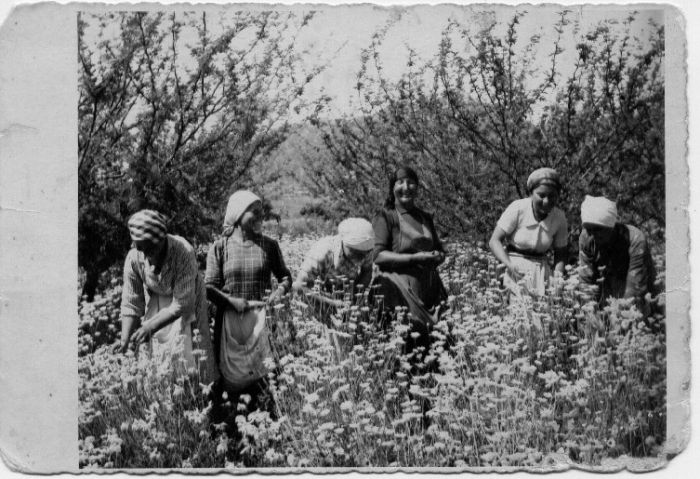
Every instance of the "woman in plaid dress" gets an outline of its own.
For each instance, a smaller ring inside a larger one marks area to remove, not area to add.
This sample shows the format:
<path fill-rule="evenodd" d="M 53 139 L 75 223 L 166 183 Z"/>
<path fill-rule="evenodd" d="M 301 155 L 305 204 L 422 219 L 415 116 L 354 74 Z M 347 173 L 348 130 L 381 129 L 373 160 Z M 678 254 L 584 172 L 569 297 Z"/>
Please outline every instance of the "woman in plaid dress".
<path fill-rule="evenodd" d="M 273 302 L 288 292 L 291 286 L 291 274 L 285 264 L 278 242 L 262 234 L 262 200 L 250 191 L 240 190 L 230 197 L 225 216 L 223 236 L 213 244 L 208 253 L 205 280 L 208 298 L 216 307 L 213 344 L 214 354 L 221 376 L 213 391 L 214 395 L 213 422 L 226 419 L 221 404 L 221 394 L 225 391 L 234 408 L 242 395 L 249 395 L 251 399 L 247 406 L 248 410 L 263 409 L 273 413 L 273 404 L 267 388 L 267 369 L 264 362 L 271 354 L 267 327 L 265 323 L 265 305 L 263 301 L 272 287 L 272 274 L 277 279 L 278 287 L 270 293 L 267 302 Z"/>

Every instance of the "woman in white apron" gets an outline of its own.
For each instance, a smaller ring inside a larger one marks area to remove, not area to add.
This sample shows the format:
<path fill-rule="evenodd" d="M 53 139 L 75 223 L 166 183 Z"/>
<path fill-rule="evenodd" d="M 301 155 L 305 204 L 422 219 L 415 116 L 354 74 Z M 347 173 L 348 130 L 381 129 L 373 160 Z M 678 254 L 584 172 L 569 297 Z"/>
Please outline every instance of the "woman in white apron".
<path fill-rule="evenodd" d="M 178 236 L 167 234 L 164 217 L 160 213 L 150 210 L 141 210 L 130 218 L 128 225 L 134 247 L 129 252 L 125 261 L 121 308 L 122 333 L 119 349 L 125 352 L 130 341 L 137 344 L 149 341 L 154 358 L 164 364 L 170 363 L 177 373 L 194 372 L 196 365 L 192 352 L 192 325 L 196 324 L 200 331 L 204 351 L 211 349 L 204 285 L 198 271 L 194 249 L 186 240 Z M 203 383 L 217 379 L 218 373 L 210 354 L 201 373 Z M 138 329 L 133 331 L 134 326 L 140 323 Z"/>
<path fill-rule="evenodd" d="M 273 301 L 289 291 L 291 284 L 291 274 L 284 262 L 278 242 L 262 234 L 262 203 L 260 198 L 251 192 L 243 190 L 235 193 L 230 197 L 225 216 L 223 236 L 212 245 L 208 253 L 205 280 L 207 296 L 217 307 L 215 322 L 213 347 L 221 378 L 213 393 L 214 404 L 211 415 L 212 423 L 226 421 L 229 428 L 235 430 L 236 405 L 240 396 L 247 395 L 251 397 L 247 407 L 248 411 L 262 409 L 274 414 L 274 403 L 267 387 L 268 371 L 264 361 L 271 356 L 268 327 L 265 322 L 265 297 L 272 288 L 272 274 L 277 279 L 278 288 L 272 291 L 267 301 Z M 234 409 L 232 417 L 221 407 L 223 401 L 220 394 L 225 391 Z"/>
<path fill-rule="evenodd" d="M 504 279 L 504 284 L 516 297 L 525 292 L 537 296 L 544 296 L 552 271 L 547 255 L 549 250 L 554 249 L 554 271 L 561 276 L 564 271 L 568 240 L 568 229 L 566 217 L 563 211 L 557 207 L 561 188 L 560 177 L 553 168 L 540 168 L 532 173 L 527 181 L 528 198 L 517 200 L 510 204 L 500 218 L 489 242 L 490 249 L 496 257 L 507 269 Z"/>

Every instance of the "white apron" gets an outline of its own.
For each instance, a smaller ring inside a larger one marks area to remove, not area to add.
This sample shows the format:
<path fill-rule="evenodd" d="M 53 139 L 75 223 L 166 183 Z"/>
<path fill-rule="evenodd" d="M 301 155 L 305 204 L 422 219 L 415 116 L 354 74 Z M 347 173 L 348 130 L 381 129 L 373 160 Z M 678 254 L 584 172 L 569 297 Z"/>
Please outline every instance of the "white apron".
<path fill-rule="evenodd" d="M 180 317 L 153 334 L 150 345 L 153 357 L 161 363 L 172 362 L 176 371 L 183 372 L 196 367 L 192 351 L 192 341 L 191 324 L 195 319 L 195 313 L 185 318 Z M 151 292 L 147 292 L 147 307 L 144 322 L 152 318 L 161 310 L 168 307 L 172 301 L 172 296 L 158 294 Z"/>
<path fill-rule="evenodd" d="M 551 274 L 551 268 L 545 256 L 540 257 L 526 256 L 517 253 L 509 252 L 509 256 L 514 267 L 518 272 L 524 275 L 524 285 L 520 285 L 514 281 L 507 272 L 504 278 L 504 286 L 511 290 L 517 297 L 524 293 L 529 293 L 538 296 L 544 296 L 546 291 L 547 283 Z"/>

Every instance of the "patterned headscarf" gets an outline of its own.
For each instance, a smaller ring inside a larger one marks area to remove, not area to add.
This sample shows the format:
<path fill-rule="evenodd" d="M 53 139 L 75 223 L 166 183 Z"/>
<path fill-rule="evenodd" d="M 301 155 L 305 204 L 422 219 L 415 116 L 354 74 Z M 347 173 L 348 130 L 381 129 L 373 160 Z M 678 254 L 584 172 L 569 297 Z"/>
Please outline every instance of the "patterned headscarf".
<path fill-rule="evenodd" d="M 159 212 L 152 210 L 145 209 L 139 211 L 130 217 L 128 224 L 129 231 L 132 241 L 149 241 L 155 244 L 160 243 L 165 237 L 167 233 L 166 222 L 166 218 Z"/>
<path fill-rule="evenodd" d="M 362 218 L 347 218 L 338 225 L 338 232 L 344 244 L 351 248 L 362 251 L 370 251 L 374 246 L 374 231 L 370 222 Z"/>
<path fill-rule="evenodd" d="M 604 197 L 594 197 L 586 195 L 581 207 L 581 215 L 582 223 L 594 224 L 610 228 L 614 227 L 618 220 L 618 215 L 616 203 L 611 201 Z"/>
<path fill-rule="evenodd" d="M 228 237 L 232 233 L 238 221 L 248 208 L 257 201 L 262 201 L 260 197 L 247 190 L 239 190 L 231 195 L 228 201 L 224 223 L 223 235 Z"/>
<path fill-rule="evenodd" d="M 527 188 L 530 192 L 541 185 L 548 185 L 560 190 L 561 188 L 560 178 L 558 173 L 555 169 L 547 167 L 540 168 L 531 173 L 527 180 Z"/>

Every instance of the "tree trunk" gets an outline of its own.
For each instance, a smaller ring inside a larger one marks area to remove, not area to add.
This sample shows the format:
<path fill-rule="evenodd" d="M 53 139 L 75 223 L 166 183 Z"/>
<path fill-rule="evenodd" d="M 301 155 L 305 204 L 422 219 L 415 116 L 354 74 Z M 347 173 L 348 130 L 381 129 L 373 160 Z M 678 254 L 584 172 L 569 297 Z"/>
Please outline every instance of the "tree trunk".
<path fill-rule="evenodd" d="M 94 298 L 99 281 L 101 271 L 96 268 L 91 268 L 86 270 L 86 278 L 85 282 L 83 286 L 81 297 L 87 297 L 87 302 L 92 302 Z"/>

